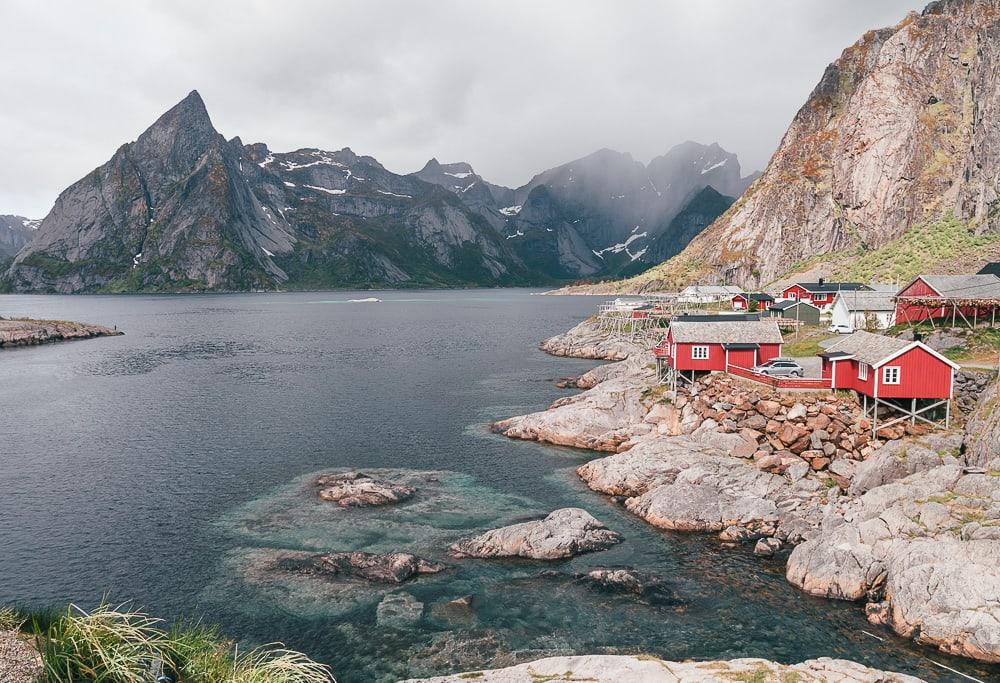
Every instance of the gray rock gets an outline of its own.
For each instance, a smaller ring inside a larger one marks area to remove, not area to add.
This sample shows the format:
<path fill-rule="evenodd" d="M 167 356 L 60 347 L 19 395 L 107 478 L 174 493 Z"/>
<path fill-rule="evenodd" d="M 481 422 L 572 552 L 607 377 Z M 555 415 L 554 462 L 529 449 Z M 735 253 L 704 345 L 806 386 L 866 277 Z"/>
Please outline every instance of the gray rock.
<path fill-rule="evenodd" d="M 300 552 L 284 551 L 278 555 L 272 566 L 272 570 L 288 573 L 313 576 L 331 581 L 360 580 L 378 583 L 401 583 L 423 574 L 434 574 L 444 570 L 445 566 L 408 553 L 389 553 L 381 554 L 356 551 L 315 554 Z"/>
<path fill-rule="evenodd" d="M 400 683 L 465 683 L 470 680 L 482 683 L 537 683 L 541 681 L 569 680 L 596 683 L 728 683 L 741 680 L 782 681 L 807 681 L 821 683 L 923 683 L 920 679 L 901 674 L 872 669 L 851 661 L 826 658 L 815 659 L 792 665 L 779 664 L 767 660 L 750 658 L 725 661 L 682 662 L 664 661 L 649 656 L 615 655 L 578 655 L 546 658 L 501 669 L 461 673 L 422 679 L 411 679 Z"/>
<path fill-rule="evenodd" d="M 603 550 L 622 541 L 620 534 L 609 529 L 584 510 L 577 508 L 564 508 L 552 512 L 542 520 L 521 523 L 492 530 L 478 536 L 460 541 L 450 546 L 449 551 L 455 557 L 489 558 L 494 557 L 522 557 L 544 560 L 562 559 L 582 553 Z"/>
<path fill-rule="evenodd" d="M 362 473 L 353 472 L 334 474 L 325 474 L 317 478 L 315 484 L 319 489 L 318 495 L 321 499 L 337 503 L 340 507 L 367 507 L 388 505 L 405 501 L 413 497 L 416 492 L 414 488 L 372 478 Z"/>

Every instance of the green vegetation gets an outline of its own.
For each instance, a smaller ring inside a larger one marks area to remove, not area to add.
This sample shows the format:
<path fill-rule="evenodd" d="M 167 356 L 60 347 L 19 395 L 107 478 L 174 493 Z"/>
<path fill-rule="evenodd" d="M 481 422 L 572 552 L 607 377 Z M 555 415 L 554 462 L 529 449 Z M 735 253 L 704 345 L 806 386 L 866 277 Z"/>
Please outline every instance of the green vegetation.
<path fill-rule="evenodd" d="M 786 340 L 782 347 L 782 356 L 799 357 L 814 356 L 824 350 L 819 343 L 835 336 L 830 334 L 824 326 L 801 326 L 797 335 L 793 333 L 784 335 Z"/>
<path fill-rule="evenodd" d="M 166 630 L 162 621 L 137 611 L 103 604 L 89 613 L 73 605 L 60 614 L 47 611 L 31 612 L 8 608 L 0 610 L 0 629 L 19 628 L 32 637 L 42 660 L 42 672 L 38 683 L 76 683 L 83 681 L 98 683 L 145 683 L 155 679 L 160 672 L 168 674 L 180 683 L 331 683 L 333 679 L 327 667 L 311 660 L 303 654 L 274 645 L 243 652 L 213 629 L 200 625 L 178 626 Z"/>
<path fill-rule="evenodd" d="M 1000 246 L 1000 234 L 976 235 L 970 225 L 949 214 L 940 221 L 912 228 L 902 235 L 879 249 L 871 251 L 862 249 L 851 263 L 846 266 L 837 274 L 845 279 L 864 282 L 872 281 L 887 282 L 898 281 L 902 283 L 911 280 L 920 274 L 961 263 L 971 257 L 979 261 L 983 256 L 983 250 L 994 245 Z"/>

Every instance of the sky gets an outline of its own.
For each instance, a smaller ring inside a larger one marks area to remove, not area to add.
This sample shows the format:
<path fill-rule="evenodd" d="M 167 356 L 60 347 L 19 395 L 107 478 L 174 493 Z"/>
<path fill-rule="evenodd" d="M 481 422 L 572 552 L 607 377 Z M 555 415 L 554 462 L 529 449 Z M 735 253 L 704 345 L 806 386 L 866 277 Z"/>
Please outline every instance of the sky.
<path fill-rule="evenodd" d="M 4 0 L 0 5 L 5 55 L 0 68 L 0 213 L 44 217 L 61 191 L 98 166 L 194 88 L 200 92 L 218 131 L 283 152 L 303 147 L 343 148 L 374 156 L 393 172 L 416 172 L 429 159 L 470 162 L 485 179 L 512 187 L 526 183 L 535 173 L 606 147 L 629 153 L 644 163 L 682 141 L 716 142 L 738 155 L 745 172 L 764 168 L 789 123 L 830 62 L 869 29 L 894 24 L 924 3 L 901 0 L 310 0 L 129 0 Z"/>

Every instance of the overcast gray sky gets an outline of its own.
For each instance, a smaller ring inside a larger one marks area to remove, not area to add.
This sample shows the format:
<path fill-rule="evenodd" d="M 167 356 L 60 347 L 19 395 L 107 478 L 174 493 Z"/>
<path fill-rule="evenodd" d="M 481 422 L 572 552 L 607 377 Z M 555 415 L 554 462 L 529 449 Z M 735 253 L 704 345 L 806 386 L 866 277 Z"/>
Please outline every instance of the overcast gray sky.
<path fill-rule="evenodd" d="M 0 62 L 0 212 L 43 217 L 60 191 L 108 159 L 120 144 L 135 139 L 156 117 L 194 88 L 200 91 L 219 132 L 285 151 L 301 147 L 342 148 L 373 155 L 394 172 L 414 172 L 432 155 L 443 161 L 468 161 L 488 180 L 516 187 L 534 173 L 605 147 L 630 152 L 644 163 L 684 139 L 718 143 L 738 154 L 745 171 L 764 167 L 788 124 L 828 64 L 868 29 L 893 24 L 924 3 L 907 0 L 563 0 L 559 1 L 407 0 L 392 1 L 264 0 L 77 1 L 3 0 L 0 11 L 5 56 Z"/>

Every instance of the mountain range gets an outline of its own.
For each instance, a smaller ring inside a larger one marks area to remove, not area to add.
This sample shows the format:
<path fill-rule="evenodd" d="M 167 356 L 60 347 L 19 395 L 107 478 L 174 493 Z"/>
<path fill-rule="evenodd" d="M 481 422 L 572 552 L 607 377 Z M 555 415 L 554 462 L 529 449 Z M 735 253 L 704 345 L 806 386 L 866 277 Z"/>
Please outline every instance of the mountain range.
<path fill-rule="evenodd" d="M 761 178 L 713 224 L 693 238 L 683 252 L 662 265 L 606 290 L 639 291 L 677 288 L 693 280 L 722 281 L 756 288 L 794 272 L 827 267 L 828 273 L 887 278 L 912 276 L 917 268 L 932 268 L 939 272 L 977 267 L 994 254 L 1000 237 L 1000 23 L 1000 0 L 938 0 L 891 27 L 869 31 L 831 63 L 793 120 Z"/>
<path fill-rule="evenodd" d="M 9 229 L 11 245 L 0 256 L 16 254 L 0 276 L 0 286 L 10 291 L 86 292 L 304 289 L 545 284 L 636 273 L 673 254 L 731 204 L 756 176 L 742 177 L 737 157 L 714 144 L 683 143 L 645 165 L 622 153 L 604 150 L 541 173 L 516 190 L 485 181 L 469 164 L 429 162 L 414 174 L 396 174 L 372 158 L 345 148 L 335 152 L 309 148 L 285 153 L 273 151 L 263 143 L 245 144 L 237 137 L 228 140 L 215 130 L 201 96 L 194 90 L 133 141 L 120 146 L 110 160 L 63 191 L 25 244 L 17 245 L 25 231 Z"/>

